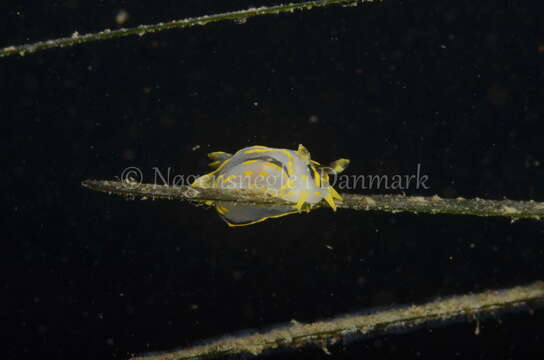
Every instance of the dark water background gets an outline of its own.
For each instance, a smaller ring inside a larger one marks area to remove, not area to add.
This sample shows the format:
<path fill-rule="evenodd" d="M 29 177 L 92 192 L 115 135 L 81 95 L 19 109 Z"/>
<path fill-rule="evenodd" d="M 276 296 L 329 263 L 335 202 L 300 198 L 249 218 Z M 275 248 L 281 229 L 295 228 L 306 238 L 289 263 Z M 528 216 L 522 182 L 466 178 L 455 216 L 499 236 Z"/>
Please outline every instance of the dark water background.
<path fill-rule="evenodd" d="M 0 59 L 2 188 L 2 305 L 0 311 L 4 359 L 122 359 L 134 353 L 185 346 L 200 339 L 296 320 L 304 322 L 368 308 L 421 302 L 441 296 L 510 286 L 544 278 L 544 226 L 538 222 L 451 216 L 431 216 L 319 210 L 309 215 L 295 215 L 241 229 L 229 229 L 212 211 L 174 202 L 129 201 L 81 189 L 79 182 L 85 178 L 112 179 L 128 166 L 141 167 L 146 181 L 153 181 L 153 167 L 176 174 L 200 174 L 206 170 L 206 152 L 218 150 L 232 151 L 253 144 L 293 148 L 302 142 L 320 162 L 348 156 L 352 161 L 347 174 L 412 174 L 418 163 L 430 178 L 431 190 L 408 188 L 407 194 L 544 200 L 544 162 L 542 142 L 544 36 L 541 10 L 522 1 L 392 1 L 348 8 L 338 7 L 251 19 L 243 26 L 229 22 L 43 52 L 31 56 Z M 542 359 L 544 311 L 538 310 L 532 315 L 524 311 L 482 321 L 480 335 L 474 335 L 475 322 L 462 322 L 443 327 L 389 335 L 331 348 L 331 357 L 314 348 L 266 356 L 271 359 L 299 356 L 316 359 L 409 358 Z M 128 26 L 276 3 L 261 1 L 130 1 L 88 2 L 71 0 L 52 2 L 7 2 L 2 13 L 0 47 L 116 27 L 115 17 L 121 8 L 129 12 Z"/>

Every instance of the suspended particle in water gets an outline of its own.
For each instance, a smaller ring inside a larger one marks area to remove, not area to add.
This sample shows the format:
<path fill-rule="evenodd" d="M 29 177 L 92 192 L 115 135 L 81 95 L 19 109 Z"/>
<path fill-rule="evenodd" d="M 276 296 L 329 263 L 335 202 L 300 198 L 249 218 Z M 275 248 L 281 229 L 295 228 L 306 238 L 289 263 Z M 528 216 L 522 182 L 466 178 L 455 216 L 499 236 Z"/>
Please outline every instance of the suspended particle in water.
<path fill-rule="evenodd" d="M 245 24 L 247 21 L 248 20 L 247 17 L 242 17 L 234 19 L 234 22 L 238 24 Z"/>
<path fill-rule="evenodd" d="M 125 10 L 124 9 L 120 9 L 117 13 L 115 19 L 115 20 L 118 25 L 122 25 L 127 22 L 130 16 L 128 12 Z"/>
<path fill-rule="evenodd" d="M 319 121 L 319 119 L 317 115 L 312 115 L 308 118 L 308 122 L 312 124 L 318 123 Z"/>

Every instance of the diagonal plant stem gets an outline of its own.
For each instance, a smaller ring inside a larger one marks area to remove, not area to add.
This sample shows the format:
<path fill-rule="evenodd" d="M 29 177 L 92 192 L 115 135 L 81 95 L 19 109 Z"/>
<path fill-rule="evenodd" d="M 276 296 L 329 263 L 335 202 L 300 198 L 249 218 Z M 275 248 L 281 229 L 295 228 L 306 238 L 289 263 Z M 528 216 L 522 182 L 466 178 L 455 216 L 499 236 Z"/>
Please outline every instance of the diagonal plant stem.
<path fill-rule="evenodd" d="M 341 194 L 344 200 L 336 202 L 338 208 L 362 211 L 381 211 L 393 213 L 403 212 L 420 213 L 462 215 L 489 216 L 497 216 L 515 219 L 531 218 L 540 220 L 544 218 L 544 203 L 532 201 L 470 199 L 459 198 L 453 199 L 442 198 L 436 195 L 431 197 L 396 195 L 373 195 Z M 128 181 L 86 180 L 81 183 L 84 187 L 97 191 L 123 196 L 130 199 L 152 200 L 156 199 L 185 200 L 197 202 L 214 201 L 229 201 L 235 203 L 261 205 L 273 204 L 277 205 L 292 204 L 266 194 L 244 190 L 220 189 L 196 189 L 189 186 L 173 186 L 149 184 L 144 184 Z M 328 205 L 323 202 L 311 207 L 312 209 Z"/>
<path fill-rule="evenodd" d="M 249 9 L 196 17 L 149 25 L 140 25 L 136 27 L 111 30 L 107 29 L 96 33 L 92 33 L 81 35 L 74 31 L 73 36 L 20 45 L 12 46 L 0 48 L 0 57 L 4 57 L 18 54 L 22 56 L 44 50 L 54 48 L 66 47 L 85 43 L 124 37 L 134 35 L 142 36 L 146 34 L 173 29 L 179 29 L 199 25 L 204 25 L 215 22 L 230 20 L 240 23 L 244 23 L 248 18 L 265 15 L 269 15 L 290 12 L 297 10 L 309 10 L 314 8 L 335 5 L 355 5 L 359 2 L 372 2 L 381 0 L 313 0 L 300 3 L 288 4 L 266 7 L 251 8 Z"/>
<path fill-rule="evenodd" d="M 518 286 L 501 290 L 489 290 L 474 294 L 459 295 L 437 300 L 424 304 L 407 306 L 372 312 L 341 315 L 336 318 L 303 324 L 293 321 L 289 324 L 280 325 L 269 331 L 223 337 L 205 342 L 200 345 L 164 353 L 134 357 L 130 360 L 179 360 L 210 359 L 230 355 L 252 354 L 257 356 L 265 351 L 277 349 L 294 349 L 309 345 L 318 345 L 328 354 L 327 346 L 338 342 L 388 333 L 413 330 L 423 326 L 441 325 L 466 319 L 476 321 L 475 334 L 479 334 L 479 320 L 486 317 L 494 316 L 498 313 L 527 308 L 529 314 L 544 302 L 544 281 L 538 281 L 525 286 Z"/>

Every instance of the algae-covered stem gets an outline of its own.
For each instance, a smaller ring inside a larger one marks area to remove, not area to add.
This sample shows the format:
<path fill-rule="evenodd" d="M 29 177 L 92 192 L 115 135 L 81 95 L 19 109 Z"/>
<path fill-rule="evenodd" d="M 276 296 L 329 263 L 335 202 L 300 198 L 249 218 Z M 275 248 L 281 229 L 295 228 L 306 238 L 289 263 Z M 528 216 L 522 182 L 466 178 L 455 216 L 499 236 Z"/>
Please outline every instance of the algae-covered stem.
<path fill-rule="evenodd" d="M 494 316 L 501 312 L 527 308 L 530 313 L 544 302 L 544 281 L 538 281 L 529 285 L 500 290 L 489 290 L 474 294 L 460 295 L 433 301 L 427 303 L 371 312 L 341 315 L 335 318 L 304 324 L 294 321 L 265 332 L 246 333 L 239 336 L 232 335 L 213 340 L 188 348 L 157 354 L 134 357 L 130 360 L 181 360 L 209 358 L 216 358 L 225 355 L 247 354 L 258 355 L 265 351 L 276 349 L 292 349 L 308 345 L 318 345 L 327 353 L 327 346 L 343 340 L 351 340 L 355 338 L 372 336 L 399 331 L 408 331 L 423 326 L 430 326 L 458 320 L 477 320 L 475 334 L 478 334 L 478 321 L 483 317 Z"/>
<path fill-rule="evenodd" d="M 99 32 L 80 35 L 76 30 L 71 36 L 15 46 L 8 46 L 0 49 L 0 57 L 3 57 L 17 54 L 22 56 L 46 49 L 66 47 L 84 43 L 93 42 L 135 35 L 142 36 L 151 33 L 159 32 L 172 29 L 178 29 L 207 24 L 222 21 L 235 21 L 238 23 L 244 23 L 248 18 L 265 15 L 277 14 L 299 10 L 309 10 L 314 8 L 335 5 L 355 5 L 359 2 L 372 2 L 375 0 L 316 0 L 299 3 L 294 3 L 274 6 L 253 8 L 242 10 L 171 21 L 148 25 L 141 25 L 130 28 L 124 28 L 113 30 L 107 29 Z"/>
<path fill-rule="evenodd" d="M 515 219 L 544 219 L 544 202 L 529 201 L 472 199 L 457 198 L 453 199 L 442 198 L 436 195 L 431 197 L 396 195 L 374 195 L 342 194 L 343 201 L 336 201 L 338 208 L 362 211 L 383 211 L 393 213 L 403 212 L 437 214 L 488 216 L 497 216 Z M 84 180 L 81 185 L 92 190 L 119 195 L 131 199 L 152 200 L 156 199 L 179 200 L 186 200 L 195 202 L 214 201 L 229 201 L 237 203 L 261 205 L 272 204 L 290 204 L 280 199 L 261 193 L 244 190 L 220 189 L 196 189 L 189 186 L 173 186 L 135 183 L 128 181 Z M 321 203 L 311 208 L 326 206 L 326 204 Z"/>

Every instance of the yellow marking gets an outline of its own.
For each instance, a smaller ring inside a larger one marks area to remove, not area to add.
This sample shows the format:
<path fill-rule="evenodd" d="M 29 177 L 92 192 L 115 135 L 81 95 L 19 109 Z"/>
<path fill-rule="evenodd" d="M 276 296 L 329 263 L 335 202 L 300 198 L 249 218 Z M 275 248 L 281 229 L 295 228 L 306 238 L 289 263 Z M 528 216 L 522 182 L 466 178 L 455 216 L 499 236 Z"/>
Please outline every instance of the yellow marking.
<path fill-rule="evenodd" d="M 310 160 L 310 154 L 308 150 L 301 144 L 300 143 L 297 152 L 297 153 L 303 160 L 308 161 Z"/>
<path fill-rule="evenodd" d="M 330 164 L 330 165 L 336 173 L 339 173 L 345 170 L 348 165 L 349 165 L 350 161 L 347 159 L 338 159 Z"/>
<path fill-rule="evenodd" d="M 319 162 L 312 160 L 310 161 L 315 165 L 321 165 Z"/>
<path fill-rule="evenodd" d="M 278 152 L 283 154 L 286 155 L 289 161 L 292 162 L 293 158 L 291 152 L 290 154 L 289 150 L 281 149 L 275 149 L 268 148 L 264 149 L 258 149 L 250 150 L 243 152 L 246 154 L 256 153 L 263 152 Z"/>
<path fill-rule="evenodd" d="M 269 174 L 265 171 L 260 171 L 259 174 L 259 176 L 264 177 L 265 177 Z"/>
<path fill-rule="evenodd" d="M 265 166 L 272 167 L 279 171 L 282 171 L 282 168 L 276 164 L 268 162 L 266 162 L 262 165 Z"/>
<path fill-rule="evenodd" d="M 314 195 L 321 195 L 321 192 L 320 191 L 316 191 L 315 190 Z"/>
<path fill-rule="evenodd" d="M 247 165 L 252 164 L 258 161 L 256 160 L 246 160 L 248 161 L 244 161 L 241 165 Z"/>
<path fill-rule="evenodd" d="M 320 187 L 321 185 L 321 180 L 320 176 L 317 171 L 313 165 L 310 165 L 311 169 L 314 175 L 314 178 L 316 187 Z"/>
<path fill-rule="evenodd" d="M 231 175 L 229 176 L 223 180 L 222 179 L 223 183 L 225 183 L 231 180 L 237 176 L 235 175 Z"/>
<path fill-rule="evenodd" d="M 210 158 L 214 158 L 222 154 L 224 152 L 210 152 L 212 153 L 208 153 L 207 156 Z"/>
<path fill-rule="evenodd" d="M 224 178 L 224 174 L 222 174 L 218 175 L 217 177 L 215 177 L 214 181 L 214 185 L 220 183 L 222 181 L 223 181 Z"/>
<path fill-rule="evenodd" d="M 191 186 L 193 187 L 197 187 L 206 188 L 210 186 L 210 183 L 212 179 L 210 175 L 209 177 L 209 173 L 198 178 L 193 182 Z"/>
<path fill-rule="evenodd" d="M 287 181 L 286 186 L 287 188 L 292 189 L 296 187 L 296 185 L 295 181 L 291 178 L 290 177 Z"/>
<path fill-rule="evenodd" d="M 293 192 L 294 191 L 290 190 L 281 194 L 283 195 L 281 196 L 286 197 L 290 196 Z"/>
<path fill-rule="evenodd" d="M 292 178 L 288 178 L 287 175 L 283 176 L 287 178 L 287 181 L 286 179 L 285 184 L 280 187 L 280 190 L 291 189 L 295 188 L 296 184 Z M 283 182 L 281 183 L 283 184 Z"/>
<path fill-rule="evenodd" d="M 327 183 L 328 185 L 329 181 L 329 174 L 325 172 L 323 172 L 323 176 L 321 178 L 322 184 Z"/>
<path fill-rule="evenodd" d="M 287 169 L 289 174 L 293 174 L 293 157 L 290 151 L 289 150 L 281 149 L 272 149 L 268 148 L 266 149 L 261 149 L 251 150 L 244 152 L 247 154 L 251 153 L 264 152 L 276 152 L 284 154 L 288 159 L 288 164 Z"/>
<path fill-rule="evenodd" d="M 207 154 L 208 157 L 215 160 L 216 159 L 220 157 L 230 157 L 233 155 L 225 152 L 219 151 L 218 152 L 214 152 Z"/>
<path fill-rule="evenodd" d="M 337 192 L 336 191 L 332 186 L 329 186 L 328 189 L 329 189 L 329 193 L 331 194 L 333 198 L 340 200 L 342 200 L 342 196 Z"/>
<path fill-rule="evenodd" d="M 228 213 L 228 209 L 222 206 L 216 206 L 216 210 L 221 214 L 224 215 L 227 211 Z"/>
<path fill-rule="evenodd" d="M 222 162 L 218 160 L 208 164 L 208 166 L 214 168 L 220 165 L 221 163 Z"/>
<path fill-rule="evenodd" d="M 327 194 L 324 198 L 331 208 L 335 211 L 336 211 L 336 205 L 333 198 L 332 198 L 331 194 Z"/>
<path fill-rule="evenodd" d="M 306 202 L 304 201 L 308 198 L 309 194 L 307 191 L 301 191 L 300 197 L 299 198 L 295 206 L 298 211 L 300 212 L 304 203 Z"/>
<path fill-rule="evenodd" d="M 302 177 L 302 181 L 305 181 L 303 182 L 307 181 L 307 176 L 305 173 Z"/>
<path fill-rule="evenodd" d="M 243 174 L 247 176 L 249 176 L 253 175 L 253 172 L 251 171 L 244 171 Z"/>

